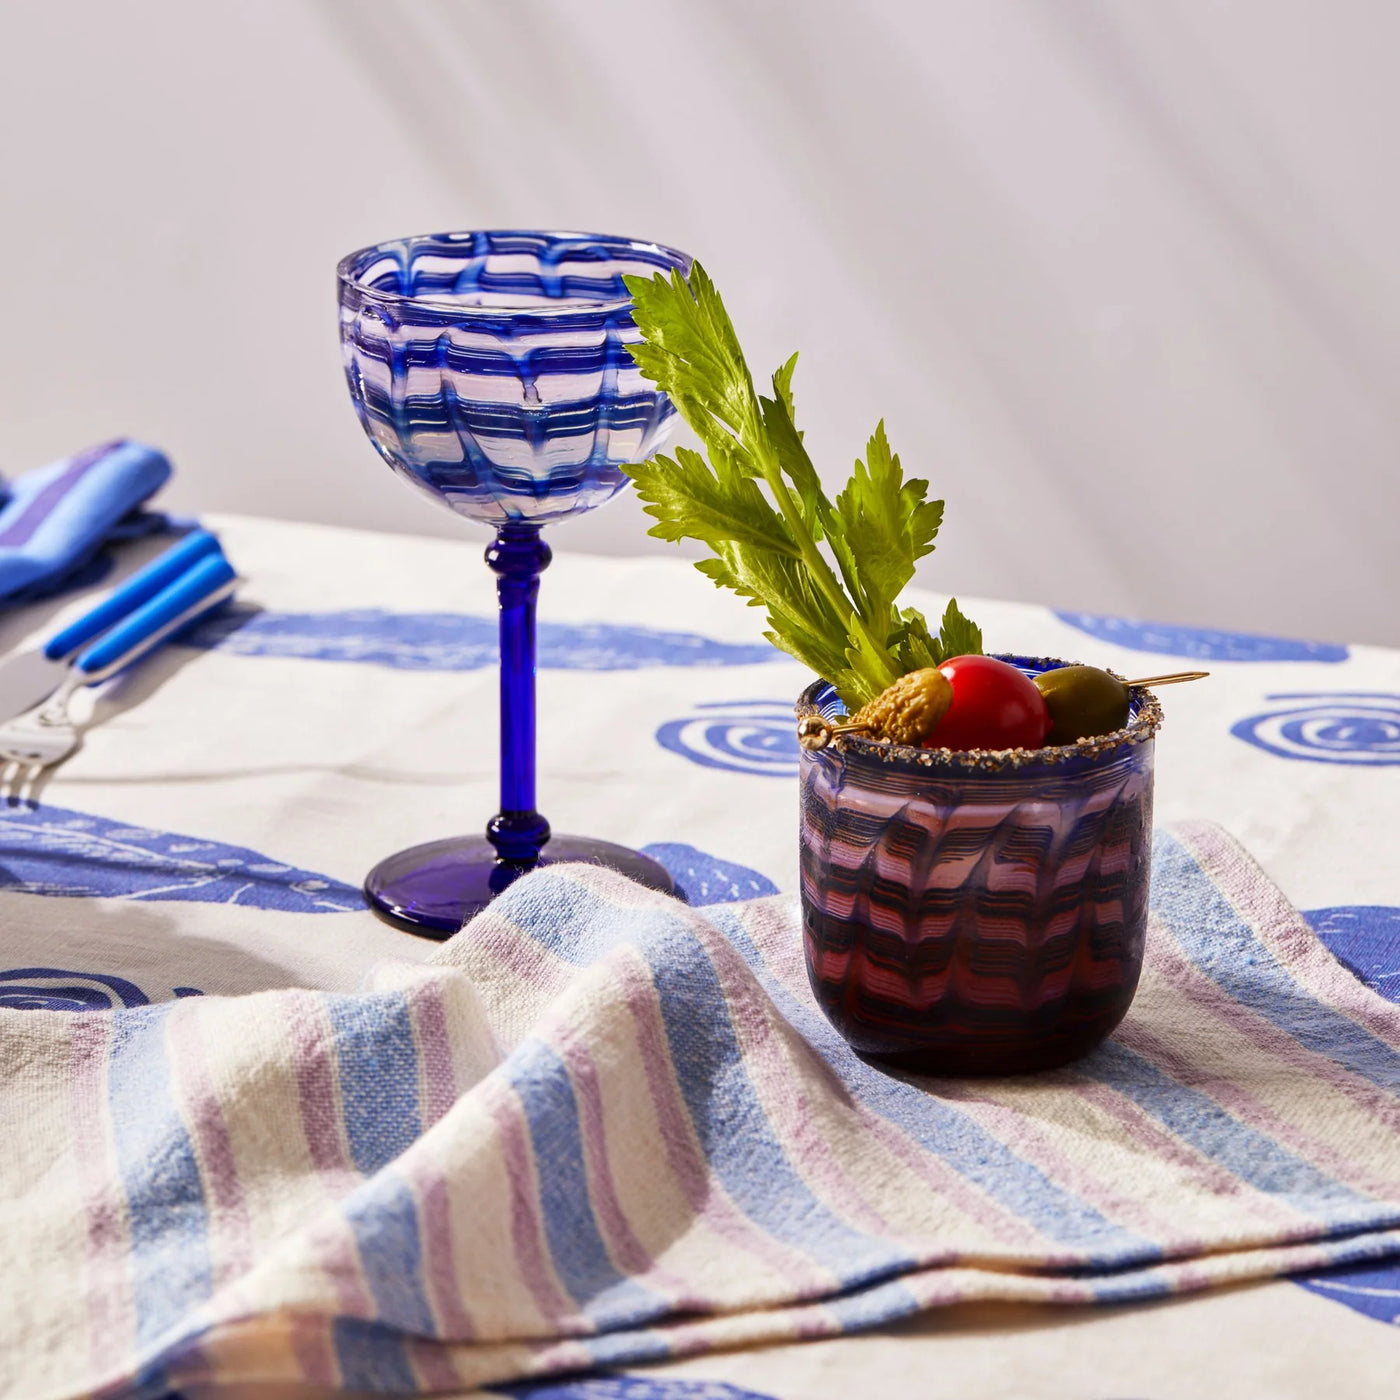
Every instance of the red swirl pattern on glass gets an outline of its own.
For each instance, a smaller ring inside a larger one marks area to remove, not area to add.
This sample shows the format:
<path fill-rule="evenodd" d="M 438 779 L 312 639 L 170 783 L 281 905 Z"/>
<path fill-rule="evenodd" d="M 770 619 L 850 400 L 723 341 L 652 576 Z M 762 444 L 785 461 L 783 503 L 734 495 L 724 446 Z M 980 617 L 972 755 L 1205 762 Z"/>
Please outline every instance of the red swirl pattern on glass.
<path fill-rule="evenodd" d="M 1082 1056 L 1107 1037 L 1126 1013 L 1137 986 L 1144 948 L 1151 852 L 1153 741 L 1148 737 L 1069 758 L 989 771 L 940 761 L 936 755 L 898 757 L 868 744 L 836 746 L 801 757 L 801 884 L 806 962 L 813 991 L 828 1018 L 857 1051 L 933 1074 L 1016 1074 L 1051 1068 Z M 802 700 L 827 708 L 830 688 L 819 683 Z"/>

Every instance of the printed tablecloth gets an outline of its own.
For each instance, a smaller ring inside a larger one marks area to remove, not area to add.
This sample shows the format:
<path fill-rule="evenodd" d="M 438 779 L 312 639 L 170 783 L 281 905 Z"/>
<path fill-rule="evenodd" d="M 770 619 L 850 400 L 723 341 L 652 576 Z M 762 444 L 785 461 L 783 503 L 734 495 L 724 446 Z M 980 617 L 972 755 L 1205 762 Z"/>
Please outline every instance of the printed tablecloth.
<path fill-rule="evenodd" d="M 100 693 L 83 751 L 0 815 L 0 1002 L 14 1006 L 95 1007 L 293 986 L 352 991 L 380 959 L 427 958 L 437 947 L 382 925 L 364 910 L 357 884 L 378 856 L 412 842 L 479 828 L 496 805 L 494 584 L 477 546 L 255 520 L 211 519 L 247 582 L 239 608 Z M 540 634 L 541 806 L 555 828 L 644 847 L 668 866 L 693 903 L 717 902 L 796 887 L 796 755 L 791 706 L 805 672 L 761 640 L 758 618 L 677 561 L 598 559 L 561 553 L 543 579 Z M 1204 663 L 1212 681 L 1168 692 L 1158 760 L 1157 818 L 1215 820 L 1245 844 L 1345 965 L 1391 1000 L 1400 996 L 1400 653 L 1162 627 L 1021 605 L 963 600 L 995 650 L 1073 657 L 1135 675 Z M 950 1309 L 858 1337 L 711 1356 L 625 1375 L 533 1387 L 529 1396 L 790 1397 L 838 1394 L 1100 1396 L 1391 1394 L 1400 1368 L 1400 1268 L 1370 1268 L 1132 1308 L 1053 1311 L 1003 1305 Z M 0 647 L 47 630 L 85 605 L 71 596 L 7 615 Z M 123 567 L 133 567 L 159 546 L 131 546 Z"/>

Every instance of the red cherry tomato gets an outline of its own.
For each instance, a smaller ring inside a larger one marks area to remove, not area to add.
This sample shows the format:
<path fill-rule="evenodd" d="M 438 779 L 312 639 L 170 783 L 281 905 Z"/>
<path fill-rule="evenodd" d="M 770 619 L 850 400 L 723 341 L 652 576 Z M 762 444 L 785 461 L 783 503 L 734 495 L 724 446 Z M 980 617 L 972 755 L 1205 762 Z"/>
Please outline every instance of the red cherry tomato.
<path fill-rule="evenodd" d="M 1035 748 L 1042 746 L 1051 726 L 1050 714 L 1039 690 L 1024 673 L 1012 665 L 989 656 L 967 655 L 949 659 L 939 669 L 952 686 L 953 698 L 947 713 L 923 742 L 925 747 L 964 750 L 976 748 L 999 749 L 1018 747 Z"/>

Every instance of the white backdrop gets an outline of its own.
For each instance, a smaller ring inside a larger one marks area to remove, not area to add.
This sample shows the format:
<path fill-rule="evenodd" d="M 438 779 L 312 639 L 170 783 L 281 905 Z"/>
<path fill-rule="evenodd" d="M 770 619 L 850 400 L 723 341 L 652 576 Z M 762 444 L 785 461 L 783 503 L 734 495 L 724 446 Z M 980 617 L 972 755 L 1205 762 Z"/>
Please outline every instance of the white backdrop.
<path fill-rule="evenodd" d="M 574 226 L 656 238 L 696 253 L 719 282 L 760 373 L 799 348 L 798 405 L 814 454 L 836 480 L 882 414 L 902 458 L 949 500 L 945 542 L 920 576 L 932 588 L 1282 633 L 1400 643 L 1396 520 L 1400 518 L 1400 186 L 1396 179 L 1400 10 L 1391 0 L 985 0 L 731 0 L 123 0 L 7 0 L 0 12 L 0 299 L 0 470 L 10 474 L 118 432 L 163 444 L 179 464 L 175 504 L 450 535 L 469 530 L 392 479 L 362 437 L 344 391 L 335 336 L 333 262 L 353 246 L 405 232 L 480 226 Z M 622 552 L 658 548 L 630 499 L 553 532 L 556 546 Z"/>

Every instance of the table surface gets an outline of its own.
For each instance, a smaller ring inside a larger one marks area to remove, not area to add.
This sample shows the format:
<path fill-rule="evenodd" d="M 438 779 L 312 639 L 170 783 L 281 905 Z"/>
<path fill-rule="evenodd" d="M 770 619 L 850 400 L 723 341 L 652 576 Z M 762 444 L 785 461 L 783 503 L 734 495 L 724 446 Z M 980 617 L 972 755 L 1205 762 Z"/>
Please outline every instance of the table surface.
<path fill-rule="evenodd" d="M 497 804 L 494 584 L 476 545 L 238 517 L 209 519 L 246 581 L 236 613 L 83 699 L 88 731 L 81 751 L 0 816 L 0 1002 L 109 1005 L 296 986 L 350 991 L 381 958 L 426 958 L 437 946 L 386 926 L 364 910 L 357 886 L 378 857 L 414 842 L 480 829 Z M 555 829 L 649 848 L 677 872 L 694 899 L 735 898 L 796 887 L 796 753 L 791 706 L 808 675 L 761 639 L 761 615 L 716 590 L 679 559 L 607 559 L 557 552 L 540 598 L 540 805 Z M 1400 653 L 1140 624 L 1010 603 L 962 599 L 992 650 L 1084 660 L 1133 676 L 1206 666 L 1210 681 L 1161 692 L 1168 719 L 1157 746 L 1157 819 L 1213 819 L 1238 837 L 1341 957 L 1387 995 L 1400 998 Z M 1400 1268 L 1307 1283 L 1279 1282 L 1113 1310 L 958 1307 L 863 1336 L 676 1362 L 587 1394 L 811 1397 L 870 1393 L 873 1375 L 886 1396 L 1390 1396 L 1400 1369 Z M 73 595 L 6 614 L 0 649 L 46 633 L 92 601 Z M 135 568 L 161 545 L 128 546 L 120 568 Z M 933 615 L 945 600 L 913 591 L 911 599 Z"/>

